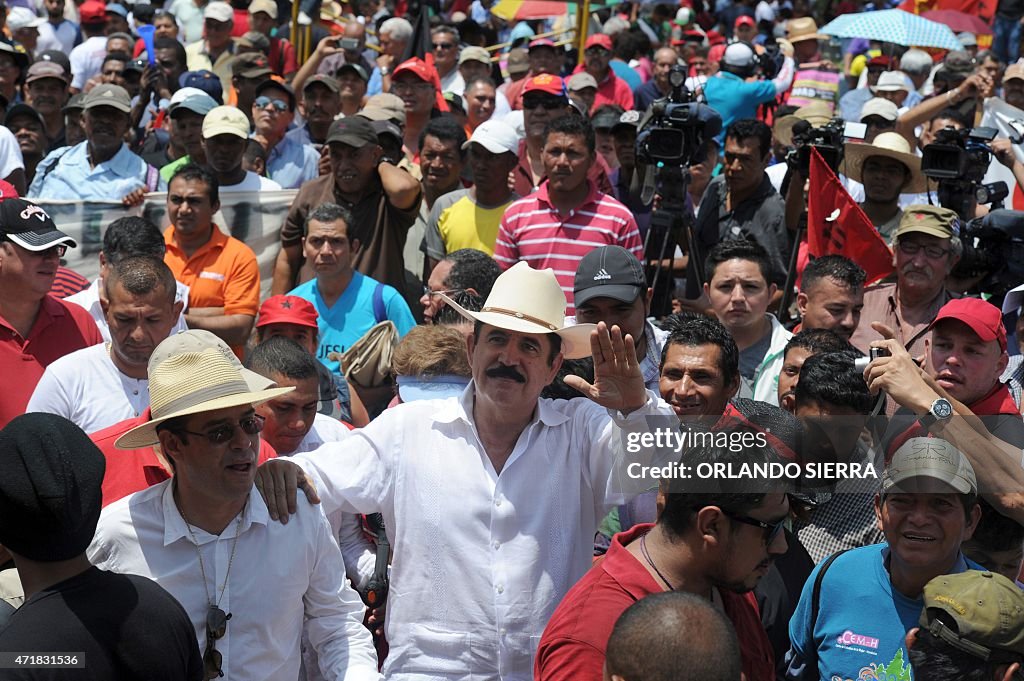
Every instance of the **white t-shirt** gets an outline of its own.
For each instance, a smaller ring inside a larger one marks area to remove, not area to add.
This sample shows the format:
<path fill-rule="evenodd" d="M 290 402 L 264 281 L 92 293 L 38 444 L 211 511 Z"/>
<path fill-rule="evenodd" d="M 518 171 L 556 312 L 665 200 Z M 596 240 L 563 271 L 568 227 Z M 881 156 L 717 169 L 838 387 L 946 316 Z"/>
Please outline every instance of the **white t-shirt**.
<path fill-rule="evenodd" d="M 65 301 L 74 303 L 86 309 L 93 318 L 104 340 L 110 342 L 110 333 L 108 324 L 102 309 L 99 297 L 99 288 L 101 281 L 98 277 L 87 289 L 64 299 Z M 183 307 L 175 326 L 171 329 L 170 336 L 189 329 L 185 321 L 185 315 L 188 305 L 189 287 L 181 282 L 176 281 L 175 302 L 183 302 Z"/>
<path fill-rule="evenodd" d="M 129 418 L 139 416 L 149 405 L 148 380 L 128 377 L 117 369 L 110 357 L 109 345 L 105 343 L 75 351 L 53 362 L 46 368 L 27 405 L 26 412 L 43 412 L 61 415 L 74 423 L 87 433 L 92 433 Z"/>
<path fill-rule="evenodd" d="M 107 36 L 93 36 L 74 48 L 69 55 L 72 75 L 71 87 L 81 90 L 87 81 L 100 72 L 103 60 L 106 55 Z"/>
<path fill-rule="evenodd" d="M 7 178 L 14 172 L 19 169 L 24 169 L 24 165 L 22 153 L 16 139 L 11 131 L 5 126 L 0 127 L 0 178 Z"/>
<path fill-rule="evenodd" d="M 233 185 L 220 185 L 219 190 L 220 193 L 231 192 L 256 191 L 277 191 L 283 189 L 278 183 L 268 178 L 258 175 L 251 171 L 246 171 L 246 176 L 241 183 Z"/>

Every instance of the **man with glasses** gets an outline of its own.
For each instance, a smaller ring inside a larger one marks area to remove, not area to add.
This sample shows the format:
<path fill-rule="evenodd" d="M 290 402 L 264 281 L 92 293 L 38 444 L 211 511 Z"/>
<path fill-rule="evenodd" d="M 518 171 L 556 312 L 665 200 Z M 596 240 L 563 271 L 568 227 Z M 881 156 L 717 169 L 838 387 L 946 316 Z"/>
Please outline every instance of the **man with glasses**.
<path fill-rule="evenodd" d="M 643 523 L 615 536 L 603 562 L 588 572 L 564 597 L 549 621 L 538 646 L 533 677 L 541 681 L 600 681 L 607 643 L 616 620 L 629 605 L 651 594 L 672 591 L 691 593 L 717 605 L 738 633 L 744 678 L 754 681 L 768 681 L 774 678 L 771 647 L 759 617 L 753 590 L 777 557 L 788 551 L 784 528 L 789 516 L 789 500 L 782 491 L 735 491 L 699 492 L 680 483 L 663 483 L 664 508 L 655 524 Z M 688 466 L 715 464 L 733 465 L 781 463 L 778 453 L 768 446 L 755 446 L 740 452 L 712 445 L 698 447 L 682 455 Z"/>
<path fill-rule="evenodd" d="M 423 289 L 423 296 L 419 299 L 423 309 L 424 324 L 438 323 L 437 318 L 445 303 L 441 295 L 453 297 L 465 294 L 478 299 L 481 305 L 489 294 L 495 281 L 501 273 L 501 269 L 491 257 L 479 250 L 467 248 L 448 253 L 433 268 Z"/>
<path fill-rule="evenodd" d="M 541 38 L 530 42 L 528 47 L 527 54 L 529 69 L 525 76 L 508 84 L 504 93 L 513 109 L 523 109 L 522 98 L 524 89 L 529 80 L 533 77 L 545 74 L 560 76 L 563 68 L 564 54 L 564 48 L 556 45 L 551 39 Z"/>
<path fill-rule="evenodd" d="M 896 338 L 915 358 L 925 352 L 925 341 L 931 324 L 940 310 L 953 296 L 945 287 L 946 278 L 960 259 L 962 246 L 959 235 L 960 219 L 954 211 L 936 206 L 913 205 L 906 208 L 893 237 L 894 263 L 896 274 L 896 282 L 876 284 L 865 289 L 862 319 L 885 324 L 894 331 Z M 881 335 L 866 323 L 861 323 L 849 341 L 866 355 L 871 341 L 882 339 Z"/>
<path fill-rule="evenodd" d="M 46 367 L 62 356 L 104 341 L 94 321 L 85 309 L 48 295 L 61 259 L 68 246 L 77 247 L 75 240 L 57 229 L 52 219 L 40 208 L 15 196 L 13 188 L 5 184 L 0 189 L 6 196 L 0 204 L 0 375 L 4 376 L 5 389 L 0 394 L 0 427 L 24 411 L 30 397 Z"/>
<path fill-rule="evenodd" d="M 576 72 L 585 71 L 591 75 L 597 82 L 598 86 L 594 104 L 594 110 L 608 104 L 614 104 L 625 110 L 631 110 L 634 105 L 634 98 L 633 93 L 626 81 L 616 76 L 610 65 L 612 57 L 612 39 L 603 33 L 589 36 L 585 44 L 583 65 L 577 68 Z"/>
<path fill-rule="evenodd" d="M 431 40 L 435 66 L 440 76 L 441 92 L 452 92 L 461 96 L 465 88 L 465 82 L 458 68 L 458 63 L 460 51 L 460 37 L 456 28 L 448 26 L 441 26 L 431 30 Z"/>
<path fill-rule="evenodd" d="M 526 138 L 519 143 L 518 154 L 519 162 L 513 172 L 513 189 L 519 196 L 525 196 L 536 190 L 548 176 L 542 157 L 546 128 L 550 122 L 568 115 L 578 115 L 575 109 L 570 106 L 568 94 L 563 79 L 555 75 L 542 74 L 525 79 L 521 102 Z M 614 191 L 609 178 L 610 170 L 601 155 L 596 155 L 588 167 L 587 179 L 596 184 L 600 191 L 610 194 Z"/>
<path fill-rule="evenodd" d="M 378 680 L 377 661 L 368 631 L 362 626 L 363 604 L 345 580 L 341 555 L 329 524 L 320 509 L 302 500 L 288 525 L 270 521 L 267 508 L 253 485 L 263 420 L 254 408 L 292 391 L 294 387 L 253 390 L 231 360 L 216 348 L 166 356 L 159 345 L 155 354 L 167 357 L 149 365 L 151 408 L 148 420 L 118 438 L 114 447 L 128 450 L 156 445 L 174 473 L 172 478 L 111 504 L 103 512 L 88 556 L 101 569 L 150 577 L 168 591 L 183 605 L 194 627 L 203 656 L 204 678 L 293 679 L 299 674 L 304 631 L 318 655 L 320 670 L 326 678 Z M 178 344 L 174 336 L 163 343 Z"/>
<path fill-rule="evenodd" d="M 394 71 L 391 77 L 391 93 L 401 98 L 405 106 L 406 119 L 404 129 L 404 144 L 407 155 L 415 162 L 420 152 L 419 143 L 420 135 L 432 116 L 434 109 L 447 110 L 446 104 L 443 109 L 440 105 L 443 100 L 438 82 L 438 74 L 434 67 L 416 57 L 402 63 Z"/>
<path fill-rule="evenodd" d="M 298 189 L 302 184 L 319 176 L 318 166 L 320 154 L 310 145 L 304 144 L 286 135 L 289 126 L 293 120 L 296 106 L 295 94 L 289 86 L 274 80 L 266 80 L 256 87 L 252 111 L 254 126 L 254 137 L 267 151 L 267 175 L 285 189 Z"/>
<path fill-rule="evenodd" d="M 186 45 L 188 71 L 209 70 L 216 74 L 221 82 L 223 90 L 227 92 L 231 83 L 231 60 L 235 53 L 235 40 L 232 36 L 234 24 L 234 11 L 229 3 L 218 0 L 214 0 L 207 4 L 203 10 L 203 38 Z"/>
<path fill-rule="evenodd" d="M 376 324 L 386 320 L 393 321 L 400 337 L 416 325 L 409 307 L 397 290 L 353 269 L 352 254 L 361 244 L 352 235 L 353 216 L 347 209 L 333 203 L 325 203 L 315 208 L 307 217 L 302 242 L 304 256 L 315 276 L 289 293 L 312 303 L 318 314 L 319 340 L 317 358 L 334 373 L 341 374 L 341 368 L 337 356 L 343 353 Z"/>
<path fill-rule="evenodd" d="M 906 632 L 917 625 L 924 606 L 923 587 L 937 576 L 984 569 L 961 554 L 961 543 L 971 537 L 982 513 L 977 502 L 978 486 L 973 468 L 961 452 L 943 439 L 917 437 L 900 447 L 882 476 L 880 492 L 874 498 L 875 515 L 887 541 L 883 543 L 854 548 L 818 565 L 807 580 L 790 625 L 791 650 L 786 656 L 786 678 L 796 680 L 827 678 L 858 679 L 909 679 L 911 675 L 905 640 Z"/>

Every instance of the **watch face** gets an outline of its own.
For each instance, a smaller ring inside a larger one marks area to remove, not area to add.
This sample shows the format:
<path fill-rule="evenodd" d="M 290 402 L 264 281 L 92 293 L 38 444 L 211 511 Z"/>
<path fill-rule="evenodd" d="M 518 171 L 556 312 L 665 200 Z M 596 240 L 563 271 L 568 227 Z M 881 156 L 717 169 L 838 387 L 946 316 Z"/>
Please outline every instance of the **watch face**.
<path fill-rule="evenodd" d="M 932 406 L 932 412 L 935 417 L 941 419 L 949 418 L 952 414 L 952 405 L 948 400 L 942 399 L 938 399 Z"/>

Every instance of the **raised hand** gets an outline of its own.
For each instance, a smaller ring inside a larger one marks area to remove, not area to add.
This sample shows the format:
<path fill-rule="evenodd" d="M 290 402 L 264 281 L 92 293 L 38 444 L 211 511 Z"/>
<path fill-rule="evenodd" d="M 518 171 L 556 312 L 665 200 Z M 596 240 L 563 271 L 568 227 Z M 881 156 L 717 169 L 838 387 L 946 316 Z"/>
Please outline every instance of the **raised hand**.
<path fill-rule="evenodd" d="M 647 396 L 642 373 L 637 360 L 634 339 L 629 335 L 623 335 L 619 326 L 613 326 L 610 331 L 604 322 L 600 322 L 591 334 L 591 343 L 594 366 L 594 384 L 578 376 L 567 376 L 564 382 L 601 406 L 628 414 L 644 406 Z"/>

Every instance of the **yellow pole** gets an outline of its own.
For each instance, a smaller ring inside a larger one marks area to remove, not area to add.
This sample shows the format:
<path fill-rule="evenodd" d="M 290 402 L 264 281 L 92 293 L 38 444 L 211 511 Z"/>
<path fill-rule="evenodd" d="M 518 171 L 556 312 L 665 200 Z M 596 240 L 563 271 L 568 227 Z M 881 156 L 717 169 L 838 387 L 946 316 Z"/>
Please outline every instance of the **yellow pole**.
<path fill-rule="evenodd" d="M 572 33 L 575 29 L 560 29 L 544 33 L 535 35 L 530 38 L 531 41 L 550 37 Z M 485 47 L 489 51 L 495 51 L 503 49 L 511 45 L 510 41 Z"/>
<path fill-rule="evenodd" d="M 589 26 L 590 6 L 590 0 L 583 0 L 582 6 L 577 5 L 577 23 L 576 36 L 578 43 L 578 64 L 582 64 L 584 57 L 584 46 L 587 38 L 587 34 Z"/>

